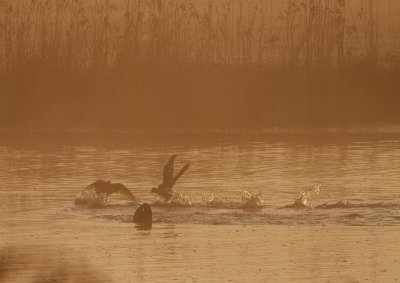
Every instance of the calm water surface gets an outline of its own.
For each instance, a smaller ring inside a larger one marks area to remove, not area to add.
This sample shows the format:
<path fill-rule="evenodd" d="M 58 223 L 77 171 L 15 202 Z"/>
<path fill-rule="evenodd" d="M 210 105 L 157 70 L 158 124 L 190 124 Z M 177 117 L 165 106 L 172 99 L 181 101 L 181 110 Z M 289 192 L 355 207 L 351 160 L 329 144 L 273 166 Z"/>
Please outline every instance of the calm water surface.
<path fill-rule="evenodd" d="M 142 135 L 112 134 L 107 135 L 81 134 L 1 134 L 0 147 L 0 282 L 52 282 L 202 282 L 396 282 L 400 277 L 400 136 L 394 135 L 210 135 Z M 91 208 L 73 205 L 76 196 L 85 186 L 98 179 L 124 183 L 140 201 L 153 204 L 153 226 L 149 231 L 134 225 L 132 219 L 136 206 L 118 196 L 112 196 L 105 207 Z M 161 182 L 163 165 L 172 153 L 177 153 L 176 167 L 191 161 L 192 165 L 175 187 L 186 201 L 163 205 L 149 190 Z M 247 191 L 249 196 L 260 193 L 263 203 L 248 209 L 245 204 Z M 303 199 L 298 197 L 304 192 Z"/>

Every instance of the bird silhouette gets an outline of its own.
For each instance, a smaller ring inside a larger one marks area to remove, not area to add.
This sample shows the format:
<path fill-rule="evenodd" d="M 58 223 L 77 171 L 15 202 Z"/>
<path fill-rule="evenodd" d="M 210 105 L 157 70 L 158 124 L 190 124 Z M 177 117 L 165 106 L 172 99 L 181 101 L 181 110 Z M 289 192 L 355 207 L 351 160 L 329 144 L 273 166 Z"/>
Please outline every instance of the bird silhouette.
<path fill-rule="evenodd" d="M 168 161 L 164 167 L 163 174 L 163 182 L 156 188 L 152 188 L 151 192 L 156 193 L 162 197 L 167 201 L 173 196 L 174 192 L 172 189 L 173 187 L 176 183 L 179 178 L 183 175 L 185 171 L 189 169 L 190 165 L 190 163 L 185 164 L 179 172 L 174 176 L 174 163 L 177 156 L 176 154 L 170 157 Z"/>
<path fill-rule="evenodd" d="M 133 221 L 138 224 L 151 224 L 152 222 L 152 211 L 150 205 L 149 205 L 146 203 L 145 203 L 139 207 L 136 211 L 134 215 Z"/>
<path fill-rule="evenodd" d="M 136 201 L 136 199 L 129 189 L 127 187 L 120 183 L 112 183 L 109 181 L 98 180 L 86 187 L 85 190 L 87 189 L 94 188 L 96 193 L 97 194 L 104 193 L 108 197 L 109 195 L 114 193 L 118 193 L 124 196 L 133 201 Z"/>

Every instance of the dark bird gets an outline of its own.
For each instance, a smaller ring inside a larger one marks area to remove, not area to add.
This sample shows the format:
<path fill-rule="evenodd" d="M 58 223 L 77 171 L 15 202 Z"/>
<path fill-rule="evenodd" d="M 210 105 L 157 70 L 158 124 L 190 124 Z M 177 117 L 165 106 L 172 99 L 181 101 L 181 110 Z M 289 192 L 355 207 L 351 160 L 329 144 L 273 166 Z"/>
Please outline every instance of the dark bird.
<path fill-rule="evenodd" d="M 129 189 L 127 187 L 120 183 L 112 183 L 109 181 L 98 180 L 86 187 L 85 190 L 92 188 L 94 188 L 96 193 L 96 194 L 105 193 L 107 197 L 111 194 L 116 193 L 118 193 L 124 196 L 133 201 L 136 201 L 136 199 Z"/>
<path fill-rule="evenodd" d="M 139 207 L 136 211 L 134 215 L 133 221 L 138 224 L 143 224 L 148 225 L 152 223 L 152 211 L 150 206 L 146 203 L 145 203 Z"/>
<path fill-rule="evenodd" d="M 167 163 L 164 167 L 163 174 L 163 182 L 156 188 L 152 188 L 151 192 L 156 193 L 162 197 L 167 201 L 173 196 L 174 192 L 172 189 L 176 182 L 184 173 L 190 166 L 190 163 L 185 164 L 185 165 L 174 177 L 174 162 L 177 156 L 176 154 L 170 157 Z"/>

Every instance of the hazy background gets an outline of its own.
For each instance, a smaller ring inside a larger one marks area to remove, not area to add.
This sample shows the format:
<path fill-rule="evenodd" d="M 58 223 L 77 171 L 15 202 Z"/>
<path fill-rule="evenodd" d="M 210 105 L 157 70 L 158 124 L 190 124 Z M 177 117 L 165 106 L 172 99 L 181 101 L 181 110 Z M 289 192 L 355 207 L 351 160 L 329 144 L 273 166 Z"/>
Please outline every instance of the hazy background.
<path fill-rule="evenodd" d="M 287 1 L 265 0 L 242 1 L 238 0 L 174 0 L 56 1 L 5 0 L 0 2 L 0 127 L 4 129 L 28 128 L 99 129 L 122 128 L 128 129 L 199 128 L 323 127 L 330 126 L 346 127 L 357 125 L 395 124 L 399 122 L 399 69 L 400 65 L 399 24 L 400 4 L 393 0 L 335 0 L 317 1 L 305 0 Z"/>

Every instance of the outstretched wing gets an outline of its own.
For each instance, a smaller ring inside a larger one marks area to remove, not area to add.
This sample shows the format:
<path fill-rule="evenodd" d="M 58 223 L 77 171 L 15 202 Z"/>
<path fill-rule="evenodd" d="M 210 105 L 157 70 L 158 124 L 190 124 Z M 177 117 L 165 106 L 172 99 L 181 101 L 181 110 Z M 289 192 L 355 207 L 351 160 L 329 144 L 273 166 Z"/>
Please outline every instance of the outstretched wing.
<path fill-rule="evenodd" d="M 123 195 L 129 199 L 133 201 L 136 201 L 136 199 L 129 189 L 127 187 L 120 183 L 114 183 L 116 184 L 112 184 L 113 190 L 114 193 L 118 193 L 122 195 Z"/>
<path fill-rule="evenodd" d="M 174 171 L 174 162 L 177 156 L 176 154 L 170 157 L 167 163 L 164 167 L 163 176 L 163 184 L 167 184 L 172 185 L 174 180 L 174 175 L 173 177 Z"/>
<path fill-rule="evenodd" d="M 94 189 L 95 189 L 96 193 L 101 193 L 110 194 L 114 191 L 109 180 L 108 182 L 101 180 L 97 180 L 85 188 L 85 190 Z"/>
<path fill-rule="evenodd" d="M 107 186 L 107 182 L 106 182 L 102 180 L 98 180 L 94 182 L 87 186 L 85 189 L 94 188 L 101 188 Z"/>
<path fill-rule="evenodd" d="M 173 183 L 174 185 L 178 179 L 184 174 L 184 172 L 188 170 L 190 166 L 190 163 L 187 163 L 177 174 L 174 178 Z"/>

